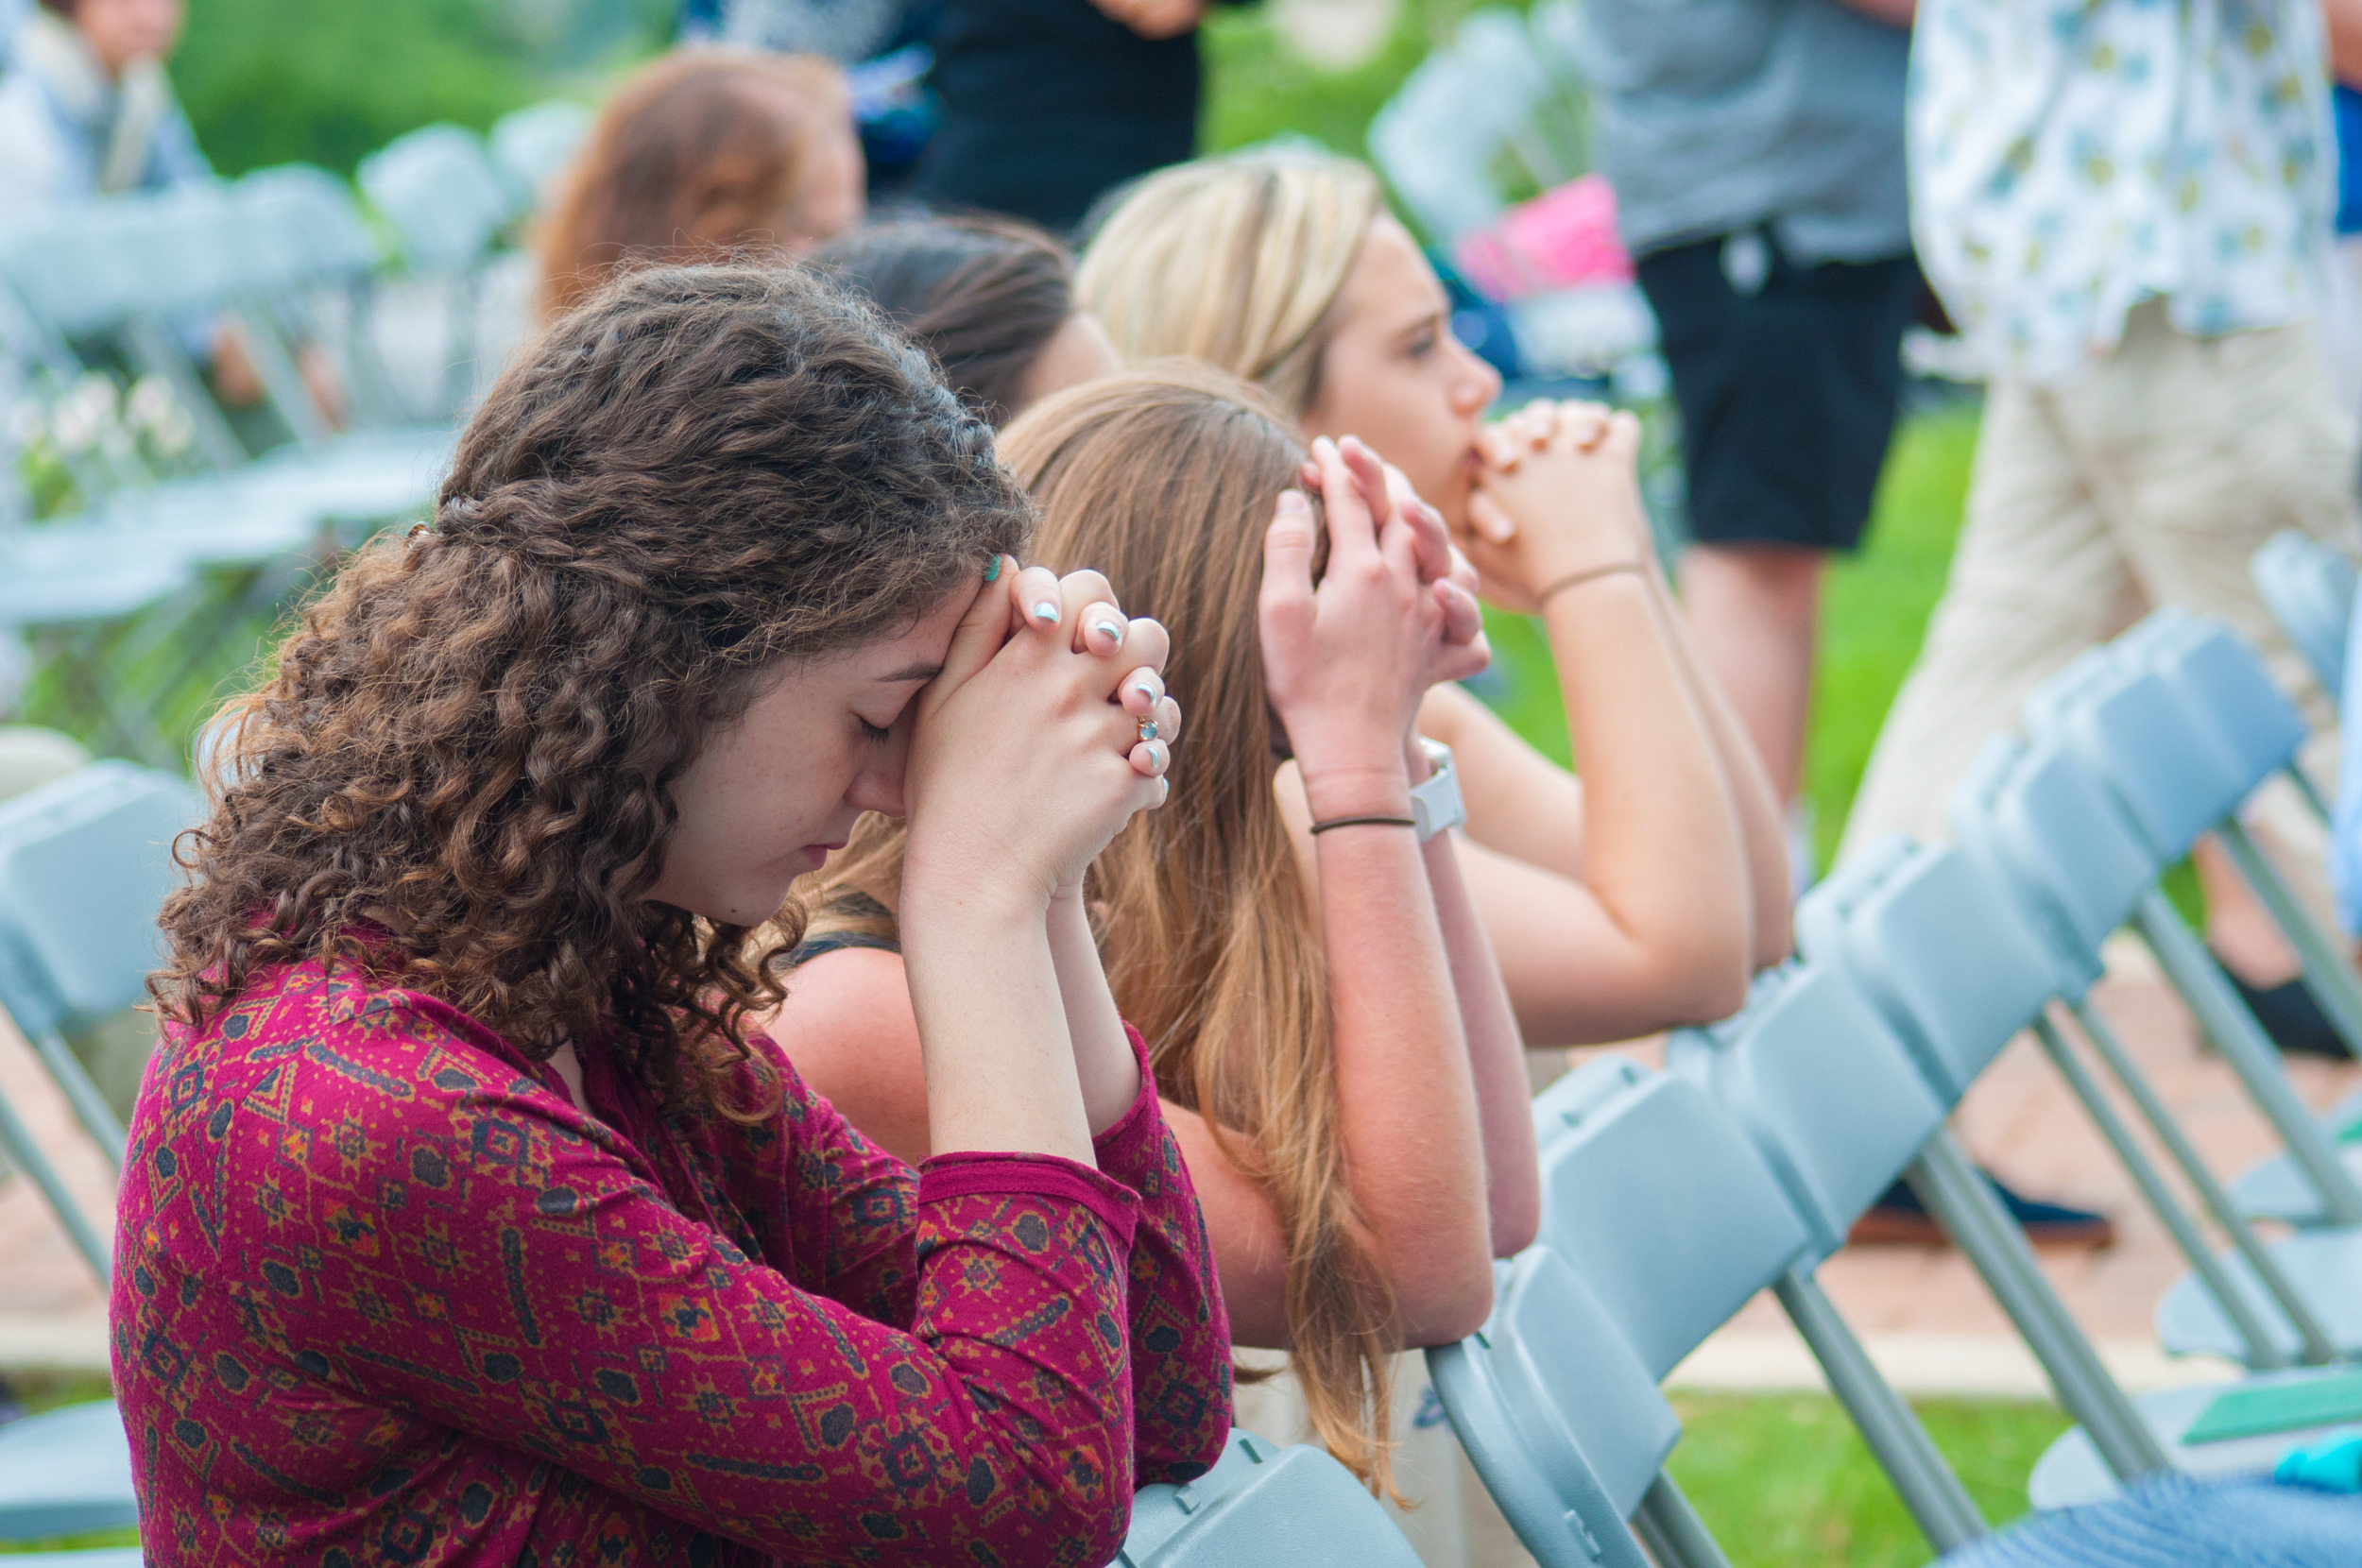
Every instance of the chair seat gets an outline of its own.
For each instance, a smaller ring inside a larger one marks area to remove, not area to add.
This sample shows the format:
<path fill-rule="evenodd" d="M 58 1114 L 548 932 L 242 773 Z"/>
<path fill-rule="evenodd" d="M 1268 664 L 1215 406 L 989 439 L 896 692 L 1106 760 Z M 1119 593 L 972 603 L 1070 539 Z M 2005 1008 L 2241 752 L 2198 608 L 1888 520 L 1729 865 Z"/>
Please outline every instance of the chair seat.
<path fill-rule="evenodd" d="M 143 1568 L 145 1559 L 140 1547 L 123 1547 L 72 1552 L 12 1554 L 6 1559 L 9 1568 Z"/>
<path fill-rule="evenodd" d="M 1419 1556 L 1382 1508 L 1342 1465 L 1315 1445 L 1278 1445 L 1248 1433 L 1233 1430 L 1222 1459 L 1205 1475 L 1186 1486 L 1150 1485 L 1137 1494 L 1125 1545 L 1111 1568 L 1224 1568 L 1241 1563 L 1283 1563 L 1309 1568 L 1418 1568 Z"/>
<path fill-rule="evenodd" d="M 138 1518 L 128 1441 L 113 1401 L 71 1406 L 0 1426 L 0 1541 L 28 1541 L 137 1525 Z"/>
<path fill-rule="evenodd" d="M 2362 1227 L 2336 1227 L 2307 1231 L 2268 1245 L 2267 1251 L 2308 1305 L 2343 1355 L 2362 1355 Z M 2245 1345 L 2195 1274 L 2184 1274 L 2170 1287 L 2157 1307 L 2154 1320 L 2160 1344 L 2170 1355 L 2210 1354 L 2243 1362 Z M 2242 1258 L 2227 1253 L 2221 1256 L 2226 1270 L 2275 1339 L 2292 1355 L 2299 1350 L 2299 1338 Z"/>
<path fill-rule="evenodd" d="M 2297 1428 L 2261 1436 L 2186 1445 L 2182 1440 L 2218 1395 L 2229 1389 L 2301 1384 L 2351 1375 L 2351 1369 L 2310 1369 L 2258 1374 L 2235 1384 L 2212 1384 L 2162 1390 L 2135 1397 L 2134 1406 L 2178 1471 L 2206 1478 L 2269 1474 L 2283 1455 L 2300 1444 L 2362 1431 L 2362 1423 L 2341 1423 Z M 2075 1427 L 2055 1440 L 2039 1460 L 2028 1482 L 2028 1498 L 2034 1508 L 2045 1511 L 2100 1501 L 2116 1493 L 2119 1486 L 2082 1427 Z"/>
<path fill-rule="evenodd" d="M 2299 1226 L 2319 1226 L 2325 1219 L 2320 1195 L 2292 1158 L 2284 1153 L 2254 1167 L 2232 1183 L 2229 1191 L 2239 1212 L 2251 1219 L 2276 1219 Z M 2345 1144 L 2339 1150 L 2341 1162 L 2362 1183 L 2362 1138 Z"/>
<path fill-rule="evenodd" d="M 122 620 L 171 596 L 191 582 L 191 568 L 184 556 L 125 552 L 118 541 L 102 539 L 95 534 L 69 542 L 54 539 L 45 532 L 36 536 L 20 535 L 0 542 L 0 625 L 39 627 Z"/>

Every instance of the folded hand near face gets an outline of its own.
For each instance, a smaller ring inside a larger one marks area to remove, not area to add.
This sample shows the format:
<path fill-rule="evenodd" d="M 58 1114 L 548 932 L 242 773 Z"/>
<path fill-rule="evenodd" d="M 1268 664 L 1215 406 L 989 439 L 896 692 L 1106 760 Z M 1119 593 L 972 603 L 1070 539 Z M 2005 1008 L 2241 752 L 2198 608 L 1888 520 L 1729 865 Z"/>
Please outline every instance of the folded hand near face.
<path fill-rule="evenodd" d="M 1014 909 L 1039 911 L 1057 891 L 1078 885 L 1086 868 L 1136 811 L 1161 804 L 1180 711 L 1161 685 L 1170 639 L 1153 619 L 1125 619 L 1104 577 L 1087 570 L 1059 578 L 1042 567 L 1018 571 L 1004 558 L 1000 578 L 984 586 L 954 634 L 943 670 L 917 699 L 904 791 L 909 828 L 904 895 L 1015 901 Z"/>
<path fill-rule="evenodd" d="M 1482 434 L 1482 462 L 1469 503 L 1468 525 L 1458 537 L 1479 573 L 1486 601 L 1530 614 L 1552 587 L 1601 570 L 1651 568 L 1653 547 L 1637 484 L 1640 424 L 1632 415 L 1593 403 L 1542 403 L 1530 405 Z"/>

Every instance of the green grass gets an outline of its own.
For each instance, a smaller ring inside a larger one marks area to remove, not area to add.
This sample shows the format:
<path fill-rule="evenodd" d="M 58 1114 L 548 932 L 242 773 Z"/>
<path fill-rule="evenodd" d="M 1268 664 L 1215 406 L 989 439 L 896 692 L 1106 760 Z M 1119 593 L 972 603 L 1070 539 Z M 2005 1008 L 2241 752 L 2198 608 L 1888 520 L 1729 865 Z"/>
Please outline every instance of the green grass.
<path fill-rule="evenodd" d="M 1669 1469 L 1737 1568 L 1785 1568 L 1839 1563 L 1850 1568 L 1917 1568 L 1933 1555 L 1841 1409 L 1826 1395 L 1684 1395 L 1674 1398 L 1686 1428 Z M 1944 1401 L 1921 1403 L 1915 1408 L 1987 1519 L 1997 1525 L 2028 1511 L 2024 1480 L 2045 1448 L 2070 1424 L 2060 1409 L 2041 1403 Z"/>

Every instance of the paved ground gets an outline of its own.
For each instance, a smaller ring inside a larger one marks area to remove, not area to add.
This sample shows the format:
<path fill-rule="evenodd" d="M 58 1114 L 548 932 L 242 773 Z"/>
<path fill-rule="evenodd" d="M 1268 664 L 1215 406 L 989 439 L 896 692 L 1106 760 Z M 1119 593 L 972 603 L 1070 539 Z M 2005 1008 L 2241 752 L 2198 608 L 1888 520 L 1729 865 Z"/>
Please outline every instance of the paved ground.
<path fill-rule="evenodd" d="M 2129 1384 L 2147 1388 L 2216 1375 L 2218 1368 L 2166 1359 L 2154 1349 L 2148 1314 L 2182 1265 L 2030 1041 L 2019 1041 L 1990 1072 L 1964 1107 L 1960 1127 L 1971 1149 L 2007 1178 L 2037 1193 L 2106 1209 L 2116 1217 L 2122 1239 L 2105 1252 L 2047 1253 L 2044 1264 L 2071 1308 Z M 2041 1376 L 1972 1270 L 1948 1249 L 1849 1249 L 1824 1267 L 1823 1281 L 1891 1377 L 1910 1391 L 2041 1395 Z M 104 1365 L 104 1298 L 25 1179 L 0 1181 L 0 1364 Z M 2220 1172 L 2236 1173 L 2276 1148 L 2220 1062 L 2200 1052 L 2183 1012 L 2153 975 L 2121 961 L 2099 1002 Z M 1675 1382 L 1706 1388 L 1777 1388 L 1813 1385 L 1812 1364 L 1769 1299 L 1757 1301 L 1675 1373 Z M 33 1124 L 94 1213 L 111 1192 L 110 1174 L 93 1147 L 74 1131 L 61 1103 L 24 1046 L 0 1017 L 0 1088 Z M 2308 1101 L 2322 1107 L 2362 1086 L 2362 1069 L 2295 1062 L 2290 1072 Z"/>

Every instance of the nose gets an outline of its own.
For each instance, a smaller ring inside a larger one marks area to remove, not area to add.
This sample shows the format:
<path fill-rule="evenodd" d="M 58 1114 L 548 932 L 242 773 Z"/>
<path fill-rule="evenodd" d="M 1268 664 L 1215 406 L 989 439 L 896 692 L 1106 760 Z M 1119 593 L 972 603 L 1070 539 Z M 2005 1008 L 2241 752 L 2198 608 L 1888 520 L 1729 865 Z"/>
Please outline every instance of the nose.
<path fill-rule="evenodd" d="M 898 819 L 905 815 L 903 786 L 909 741 L 906 724 L 896 724 L 896 734 L 858 774 L 844 796 L 847 804 L 863 810 L 874 810 Z"/>
<path fill-rule="evenodd" d="M 1453 337 L 1448 345 L 1456 359 L 1452 394 L 1455 409 L 1465 416 L 1479 414 L 1493 402 L 1500 391 L 1503 379 L 1496 368 Z"/>

